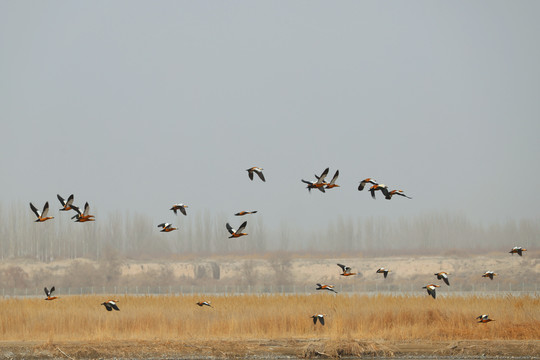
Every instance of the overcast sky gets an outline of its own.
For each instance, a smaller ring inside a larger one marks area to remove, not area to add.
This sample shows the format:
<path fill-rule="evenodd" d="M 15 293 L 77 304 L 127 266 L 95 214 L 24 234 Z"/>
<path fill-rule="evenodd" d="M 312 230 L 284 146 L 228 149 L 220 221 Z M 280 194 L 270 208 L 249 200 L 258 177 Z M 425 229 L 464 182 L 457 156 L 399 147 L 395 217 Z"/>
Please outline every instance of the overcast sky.
<path fill-rule="evenodd" d="M 319 227 L 338 217 L 387 216 L 392 218 L 418 216 L 434 211 L 465 214 L 472 219 L 489 223 L 508 219 L 539 218 L 540 179 L 540 1 L 417 1 L 413 2 L 353 1 L 0 1 L 0 205 L 51 202 L 52 215 L 58 216 L 56 194 L 75 194 L 75 203 L 81 205 L 87 200 L 100 216 L 127 209 L 151 216 L 154 221 L 180 222 L 168 209 L 176 201 L 189 204 L 188 216 L 205 211 L 224 213 L 234 226 L 242 220 L 231 215 L 240 210 L 257 210 L 268 227 L 287 222 L 307 229 Z M 402 189 L 414 199 L 372 200 L 367 192 L 357 192 L 358 181 L 371 176 L 393 188 Z M 330 166 L 330 176 L 339 168 L 338 188 L 309 194 L 300 179 L 310 180 Z M 263 167 L 267 182 L 249 180 L 245 170 L 253 165 Z"/>

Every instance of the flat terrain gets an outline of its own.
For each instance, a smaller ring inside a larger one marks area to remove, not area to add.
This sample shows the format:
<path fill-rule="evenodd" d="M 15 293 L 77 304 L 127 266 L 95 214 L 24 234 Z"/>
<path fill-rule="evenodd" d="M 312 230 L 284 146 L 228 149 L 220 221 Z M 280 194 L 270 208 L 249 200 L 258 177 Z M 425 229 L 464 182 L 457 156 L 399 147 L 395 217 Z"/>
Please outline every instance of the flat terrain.
<path fill-rule="evenodd" d="M 316 339 L 264 340 L 172 341 L 114 341 L 106 340 L 102 341 L 40 342 L 0 342 L 0 358 L 13 359 L 96 359 L 152 359 L 175 358 L 209 359 L 214 358 L 267 358 L 271 359 L 292 358 L 387 357 L 428 357 L 481 358 L 516 357 L 540 359 L 540 340 L 520 341 L 507 340 L 503 341 L 467 340 L 457 341 L 393 341 L 383 340 L 375 342 L 352 339 L 339 341 L 332 341 L 322 338 Z"/>

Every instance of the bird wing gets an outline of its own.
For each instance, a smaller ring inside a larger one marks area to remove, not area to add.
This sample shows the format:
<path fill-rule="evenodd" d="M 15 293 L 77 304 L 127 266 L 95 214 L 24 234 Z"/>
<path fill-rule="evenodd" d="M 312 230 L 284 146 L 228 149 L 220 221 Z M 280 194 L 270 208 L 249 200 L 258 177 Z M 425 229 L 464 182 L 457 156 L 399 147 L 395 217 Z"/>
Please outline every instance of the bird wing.
<path fill-rule="evenodd" d="M 244 230 L 247 225 L 247 221 L 245 221 L 245 222 L 241 224 L 239 228 L 238 228 L 236 232 L 239 233 L 240 233 Z"/>
<path fill-rule="evenodd" d="M 35 214 L 39 219 L 40 217 L 41 216 L 39 211 L 30 201 L 30 207 L 31 209 Z"/>
<path fill-rule="evenodd" d="M 113 304 L 109 303 L 112 308 L 117 311 L 121 311 L 120 310 L 116 304 Z"/>
<path fill-rule="evenodd" d="M 341 268 L 343 272 L 345 272 L 347 268 L 345 265 L 341 264 L 338 263 L 337 265 Z"/>
<path fill-rule="evenodd" d="M 376 199 L 375 194 L 375 188 L 373 187 L 371 187 L 370 190 L 369 190 L 373 199 Z"/>
<path fill-rule="evenodd" d="M 104 305 L 107 311 L 112 311 L 112 306 L 108 303 L 106 302 L 101 304 Z"/>
<path fill-rule="evenodd" d="M 53 286 L 50 290 L 50 294 L 51 294 L 55 291 L 55 287 Z"/>
<path fill-rule="evenodd" d="M 187 214 L 186 210 L 184 206 L 182 206 L 178 209 L 182 212 L 182 214 L 186 216 Z"/>
<path fill-rule="evenodd" d="M 237 231 L 235 229 L 231 227 L 229 223 L 226 223 L 226 227 L 230 234 L 233 235 L 235 235 L 233 234 Z"/>
<path fill-rule="evenodd" d="M 72 193 L 68 198 L 67 203 L 66 201 L 66 205 L 71 206 L 74 200 L 74 196 Z"/>
<path fill-rule="evenodd" d="M 315 183 L 308 181 L 307 181 L 303 179 L 301 179 L 301 181 L 309 185 L 313 185 Z"/>
<path fill-rule="evenodd" d="M 62 206 L 65 206 L 66 205 L 66 201 L 58 194 L 57 193 L 57 198 L 58 198 Z"/>
<path fill-rule="evenodd" d="M 366 184 L 366 181 L 364 180 L 362 181 L 361 181 L 358 187 L 358 191 L 362 191 L 364 188 Z"/>
<path fill-rule="evenodd" d="M 380 187 L 380 189 L 383 194 L 387 199 L 389 195 L 389 193 L 388 189 L 384 187 Z"/>
<path fill-rule="evenodd" d="M 318 316 L 318 318 L 321 324 L 322 325 L 324 326 L 325 325 L 325 321 L 323 316 Z"/>
<path fill-rule="evenodd" d="M 329 168 L 326 168 L 318 179 L 316 183 L 318 184 L 322 184 L 329 171 Z"/>
<path fill-rule="evenodd" d="M 263 171 L 256 171 L 258 175 L 263 182 L 265 182 L 265 178 L 262 172 Z"/>
<path fill-rule="evenodd" d="M 449 282 L 448 275 L 446 274 L 441 274 L 442 276 L 443 281 L 449 286 L 450 285 Z"/>
<path fill-rule="evenodd" d="M 48 289 L 47 288 L 46 286 L 44 289 L 44 290 L 47 297 L 51 296 L 50 295 L 50 293 Z"/>
<path fill-rule="evenodd" d="M 42 214 L 43 217 L 46 217 L 48 213 L 49 209 L 49 204 L 50 203 L 46 202 L 43 209 Z"/>
<path fill-rule="evenodd" d="M 90 203 L 86 202 L 84 208 L 84 210 L 83 215 L 86 216 L 87 216 L 90 210 L 89 204 Z"/>
<path fill-rule="evenodd" d="M 248 171 L 248 173 L 250 180 L 253 180 L 253 171 L 250 169 L 246 170 Z"/>
<path fill-rule="evenodd" d="M 339 170 L 337 170 L 329 184 L 332 185 L 334 185 L 339 175 Z"/>
<path fill-rule="evenodd" d="M 156 226 L 159 227 L 165 228 L 167 224 L 168 223 L 162 223 Z"/>

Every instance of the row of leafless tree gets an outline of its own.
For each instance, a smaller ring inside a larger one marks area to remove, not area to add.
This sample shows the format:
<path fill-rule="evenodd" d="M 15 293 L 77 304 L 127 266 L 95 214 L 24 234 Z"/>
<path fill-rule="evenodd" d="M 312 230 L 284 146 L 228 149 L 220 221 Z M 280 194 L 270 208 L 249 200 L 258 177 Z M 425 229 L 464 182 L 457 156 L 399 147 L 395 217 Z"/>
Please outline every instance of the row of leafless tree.
<path fill-rule="evenodd" d="M 380 254 L 411 252 L 424 253 L 446 251 L 457 249 L 476 252 L 505 249 L 515 246 L 538 247 L 540 240 L 540 219 L 509 220 L 504 223 L 482 224 L 474 222 L 459 214 L 433 213 L 422 216 L 396 219 L 367 217 L 353 218 L 339 218 L 330 221 L 324 231 L 300 229 L 286 222 L 275 228 L 266 227 L 262 217 L 251 217 L 249 236 L 229 240 L 224 229 L 226 214 L 217 214 L 206 211 L 192 214 L 184 218 L 182 229 L 171 233 L 160 233 L 149 216 L 136 213 L 114 213 L 108 216 L 97 218 L 95 222 L 75 223 L 66 216 L 58 216 L 53 220 L 42 223 L 33 223 L 32 215 L 26 206 L 20 205 L 0 206 L 0 258 L 29 258 L 44 261 L 59 259 L 89 258 L 101 261 L 111 249 L 121 256 L 137 258 L 163 257 L 171 254 L 195 254 L 200 255 L 223 254 L 248 254 L 280 251 L 341 253 L 350 251 Z"/>

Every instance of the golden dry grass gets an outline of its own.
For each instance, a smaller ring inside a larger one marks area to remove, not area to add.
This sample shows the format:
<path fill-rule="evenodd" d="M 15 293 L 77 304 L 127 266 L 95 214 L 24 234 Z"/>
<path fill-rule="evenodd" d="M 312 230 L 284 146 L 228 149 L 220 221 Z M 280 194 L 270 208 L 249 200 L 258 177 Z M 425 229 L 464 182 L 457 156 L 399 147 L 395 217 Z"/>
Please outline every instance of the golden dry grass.
<path fill-rule="evenodd" d="M 364 341 L 403 340 L 415 340 L 420 339 L 432 341 L 449 340 L 531 340 L 540 339 L 540 297 L 509 297 L 491 298 L 469 297 L 448 297 L 435 300 L 427 296 L 368 296 L 321 293 L 310 295 L 284 296 L 277 295 L 261 296 L 254 295 L 205 297 L 199 296 L 118 296 L 120 312 L 107 312 L 100 303 L 108 299 L 100 296 L 68 296 L 52 301 L 40 299 L 0 299 L 0 335 L 4 341 L 79 341 L 120 340 L 179 340 L 192 341 L 210 339 L 222 340 L 239 339 L 322 339 L 335 340 L 360 339 Z M 314 313 L 327 313 L 326 326 L 314 326 L 310 317 Z M 486 324 L 477 324 L 475 317 L 486 312 L 497 321 Z M 210 300 L 215 308 L 201 307 L 194 304 L 200 300 Z"/>

